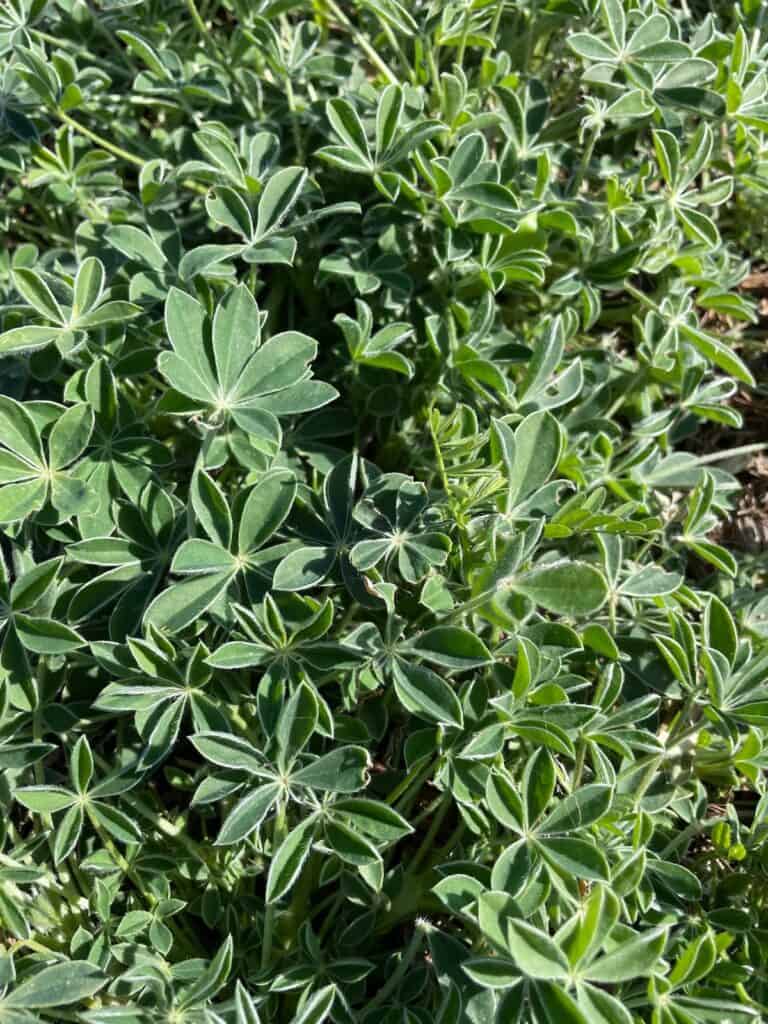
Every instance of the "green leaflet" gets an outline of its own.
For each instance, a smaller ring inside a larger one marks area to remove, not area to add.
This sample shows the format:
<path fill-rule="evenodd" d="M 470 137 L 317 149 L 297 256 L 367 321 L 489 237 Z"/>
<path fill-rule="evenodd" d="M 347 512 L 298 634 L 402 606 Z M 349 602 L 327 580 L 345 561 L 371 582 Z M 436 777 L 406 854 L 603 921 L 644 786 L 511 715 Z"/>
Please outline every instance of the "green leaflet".
<path fill-rule="evenodd" d="M 278 784 L 269 783 L 254 790 L 236 804 L 224 821 L 216 840 L 217 845 L 229 845 L 238 842 L 246 837 L 259 827 L 277 798 L 281 789 Z"/>
<path fill-rule="evenodd" d="M 563 563 L 539 566 L 514 579 L 510 588 L 524 595 L 546 610 L 565 615 L 582 615 L 597 609 L 605 602 L 608 592 L 604 578 L 596 568 L 584 563 Z"/>
<path fill-rule="evenodd" d="M 66 1006 L 80 1001 L 98 991 L 106 982 L 107 978 L 96 966 L 85 961 L 68 961 L 47 967 L 18 985 L 11 994 L 5 997 L 3 1001 L 6 1006 L 13 1007 L 35 1009 Z"/>
<path fill-rule="evenodd" d="M 266 897 L 268 902 L 273 902 L 279 899 L 291 888 L 309 853 L 314 837 L 316 822 L 310 817 L 288 834 L 276 851 L 271 863 L 267 884 Z"/>
<path fill-rule="evenodd" d="M 337 749 L 312 761 L 305 767 L 293 773 L 291 777 L 294 783 L 325 792 L 351 793 L 363 788 L 365 784 L 368 765 L 368 754 L 364 748 L 355 746 L 338 747 Z"/>
<path fill-rule="evenodd" d="M 425 667 L 412 665 L 402 667 L 397 663 L 394 668 L 394 683 L 399 699 L 408 710 L 420 714 L 430 720 L 460 727 L 463 721 L 461 705 L 450 686 L 435 673 Z"/>

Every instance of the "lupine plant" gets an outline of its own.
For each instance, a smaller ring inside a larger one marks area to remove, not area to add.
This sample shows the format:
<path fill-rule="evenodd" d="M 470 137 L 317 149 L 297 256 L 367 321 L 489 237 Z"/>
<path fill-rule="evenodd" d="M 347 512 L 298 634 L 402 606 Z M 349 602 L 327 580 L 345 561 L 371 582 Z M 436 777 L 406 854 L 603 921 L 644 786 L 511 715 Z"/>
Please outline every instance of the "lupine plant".
<path fill-rule="evenodd" d="M 0 12 L 0 216 L 5 239 L 0 264 L 0 1017 L 7 1024 L 78 1021 L 95 1024 L 748 1024 L 768 1016 L 768 636 L 764 552 L 730 544 L 750 459 L 765 441 L 765 320 L 742 280 L 768 259 L 768 16 L 761 0 L 412 0 L 6 0 Z"/>

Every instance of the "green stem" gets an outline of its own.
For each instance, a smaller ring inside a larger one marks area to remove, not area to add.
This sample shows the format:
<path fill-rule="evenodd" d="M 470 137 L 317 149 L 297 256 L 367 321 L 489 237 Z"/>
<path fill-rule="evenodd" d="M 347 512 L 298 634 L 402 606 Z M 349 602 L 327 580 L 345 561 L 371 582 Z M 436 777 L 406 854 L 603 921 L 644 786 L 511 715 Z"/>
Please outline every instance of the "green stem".
<path fill-rule="evenodd" d="M 335 922 L 337 913 L 343 903 L 345 898 L 343 893 L 337 893 L 330 896 L 331 907 L 327 914 L 318 934 L 318 940 L 320 944 Z"/>
<path fill-rule="evenodd" d="M 479 594 L 460 605 L 447 615 L 442 621 L 445 623 L 450 623 L 462 618 L 465 615 L 470 614 L 480 608 L 493 598 L 502 587 L 502 581 L 499 581 Z"/>
<path fill-rule="evenodd" d="M 421 949 L 426 929 L 425 923 L 417 922 L 410 942 L 397 966 L 386 982 L 375 996 L 368 1003 L 366 1011 L 382 1003 L 398 988 L 411 964 Z"/>
<path fill-rule="evenodd" d="M 469 4 L 466 5 L 464 16 L 462 30 L 456 61 L 456 62 L 462 68 L 465 55 L 471 20 L 471 10 Z"/>
<path fill-rule="evenodd" d="M 453 850 L 463 836 L 466 829 L 466 823 L 461 817 L 460 820 L 444 845 L 437 850 L 432 862 L 438 864 L 447 859 L 448 856 Z"/>
<path fill-rule="evenodd" d="M 210 47 L 210 57 L 220 65 L 221 69 L 235 88 L 249 113 L 253 116 L 254 112 L 243 93 L 232 62 L 222 50 L 216 40 L 212 29 L 207 27 L 197 7 L 195 0 L 186 0 L 186 5 L 193 23 L 205 47 Z"/>
<path fill-rule="evenodd" d="M 55 47 L 69 50 L 76 55 L 86 57 L 88 61 L 104 68 L 113 74 L 117 74 L 124 78 L 129 78 L 133 75 L 131 69 L 121 67 L 106 59 L 98 56 L 73 42 L 64 38 L 58 38 L 38 29 L 27 29 L 39 39 Z"/>
<path fill-rule="evenodd" d="M 56 110 L 55 114 L 57 118 L 102 148 L 110 152 L 114 155 L 140 168 L 144 167 L 147 161 L 113 144 L 92 130 L 62 111 Z M 196 182 L 184 178 L 179 184 L 183 187 L 200 194 L 207 194 L 208 189 Z"/>
<path fill-rule="evenodd" d="M 365 53 L 371 62 L 384 76 L 390 84 L 397 84 L 397 77 L 388 65 L 364 36 L 354 25 L 334 0 L 325 0 L 325 6 L 339 24 L 343 26 L 350 34 L 355 42 Z"/>
<path fill-rule="evenodd" d="M 428 410 L 427 421 L 429 430 L 442 487 L 450 504 L 453 508 L 452 493 L 452 489 L 448 478 L 447 471 L 437 435 L 433 418 L 433 406 Z"/>
<path fill-rule="evenodd" d="M 532 2 L 528 23 L 526 29 L 526 35 L 524 61 L 524 68 L 527 74 L 530 68 L 534 54 L 535 30 L 538 2 Z"/>
<path fill-rule="evenodd" d="M 659 857 L 663 860 L 668 859 L 669 855 L 676 851 L 682 846 L 686 846 L 688 842 L 698 834 L 714 826 L 724 819 L 721 817 L 712 817 L 699 822 L 695 822 L 691 824 L 671 840 L 660 852 Z"/>
<path fill-rule="evenodd" d="M 438 100 L 438 107 L 442 109 L 442 86 L 439 69 L 436 61 L 434 48 L 431 44 L 431 39 L 426 39 L 423 44 L 427 57 L 427 61 L 430 75 Z"/>
<path fill-rule="evenodd" d="M 33 742 L 40 743 L 43 737 L 42 718 L 42 694 L 44 674 L 46 670 L 41 658 L 41 662 L 38 672 L 36 703 L 33 715 Z M 47 832 L 47 844 L 49 848 L 52 860 L 55 864 L 54 854 L 55 850 L 55 828 L 52 816 L 49 812 L 43 812 L 40 816 L 43 825 Z M 46 781 L 42 762 L 36 761 L 33 771 L 36 785 L 42 785 Z M 70 900 L 76 891 L 74 886 L 66 883 L 61 874 L 61 870 L 57 868 L 57 874 Z"/>
<path fill-rule="evenodd" d="M 271 963 L 276 911 L 275 903 L 269 903 L 266 909 L 264 923 L 264 931 L 262 941 L 262 954 L 261 963 L 262 969 L 267 969 Z M 280 846 L 285 836 L 287 829 L 287 821 L 285 801 L 281 799 L 279 803 L 276 815 L 273 823 L 272 840 L 272 848 L 273 854 Z"/>
<path fill-rule="evenodd" d="M 426 765 L 422 766 L 417 764 L 406 776 L 388 795 L 385 800 L 386 803 L 392 805 L 416 782 L 421 783 L 431 774 L 435 762 L 430 761 Z"/>
<path fill-rule="evenodd" d="M 290 75 L 286 75 L 284 79 L 288 107 L 291 117 L 291 124 L 297 160 L 298 164 L 303 164 L 305 158 L 300 125 L 293 87 L 291 80 Z"/>
<path fill-rule="evenodd" d="M 587 746 L 585 740 L 581 739 L 577 742 L 576 757 L 572 782 L 571 787 L 571 792 L 575 792 L 581 784 L 585 761 Z"/>
<path fill-rule="evenodd" d="M 700 465 L 721 462 L 737 456 L 761 452 L 768 448 L 768 442 L 756 442 L 756 443 L 744 445 L 730 449 L 722 450 L 697 457 L 696 462 Z"/>
<path fill-rule="evenodd" d="M 596 143 L 599 136 L 599 129 L 595 129 L 591 134 L 588 142 L 583 152 L 582 157 L 575 174 L 568 188 L 568 195 L 572 197 L 576 196 L 580 189 L 590 164 Z"/>
<path fill-rule="evenodd" d="M 50 232 L 47 229 L 17 217 L 14 224 L 14 229 L 16 233 L 25 235 L 29 233 L 46 239 L 49 243 L 53 240 L 66 247 L 71 245 L 71 239 L 58 232 Z"/>
<path fill-rule="evenodd" d="M 603 415 L 605 419 L 612 419 L 624 403 L 640 388 L 644 387 L 646 375 L 645 368 L 641 367 L 633 377 L 631 384 L 623 389 L 615 399 Z"/>
<path fill-rule="evenodd" d="M 11 950 L 15 950 L 19 948 L 28 948 L 45 956 L 58 958 L 62 955 L 54 951 L 45 946 L 41 943 L 31 938 L 23 939 L 13 940 L 11 944 Z"/>
<path fill-rule="evenodd" d="M 664 759 L 663 755 L 653 755 L 650 760 L 647 768 L 637 789 L 632 795 L 636 807 L 650 786 L 655 778 L 658 770 Z"/>
<path fill-rule="evenodd" d="M 152 894 L 145 892 L 140 878 L 129 862 L 117 848 L 111 838 L 98 819 L 91 811 L 87 803 L 85 809 L 91 825 L 114 862 L 131 881 L 147 903 L 150 909 L 153 909 L 156 902 L 156 898 Z"/>
<path fill-rule="evenodd" d="M 204 42 L 210 41 L 213 48 L 217 50 L 216 44 L 212 37 L 211 33 L 205 24 L 196 5 L 195 0 L 186 0 L 186 5 L 193 23 Z"/>
<path fill-rule="evenodd" d="M 402 69 L 403 76 L 408 78 L 412 84 L 417 84 L 416 72 L 409 62 L 397 37 L 392 28 L 386 21 L 382 21 L 381 25 L 388 42 L 397 55 Z"/>
<path fill-rule="evenodd" d="M 460 502 L 453 493 L 433 419 L 434 406 L 430 406 L 427 412 L 427 421 L 439 474 L 442 486 L 446 494 L 447 501 L 457 528 L 459 538 L 461 555 L 465 560 L 470 556 L 470 544 L 465 523 L 464 512 Z M 449 317 L 449 330 L 454 320 Z"/>
<path fill-rule="evenodd" d="M 308 910 L 311 896 L 317 885 L 320 867 L 320 862 L 317 854 L 311 853 L 296 883 L 290 905 L 284 919 L 290 927 L 290 933 L 291 947 L 296 935 L 301 927 L 310 916 Z"/>
<path fill-rule="evenodd" d="M 110 30 L 100 17 L 98 11 L 89 3 L 88 5 L 92 15 L 94 27 L 105 40 L 109 47 L 119 60 L 121 65 L 125 65 L 124 72 L 131 76 L 133 75 L 133 69 L 127 56 L 126 52 L 120 45 Z"/>
<path fill-rule="evenodd" d="M 121 799 L 136 813 L 150 822 L 161 832 L 166 836 L 176 841 L 181 845 L 201 864 L 208 866 L 206 860 L 200 851 L 198 844 L 185 833 L 184 828 L 186 823 L 185 819 L 175 824 L 157 813 L 142 800 L 131 791 L 121 794 Z M 94 761 L 103 769 L 109 769 L 109 763 L 97 754 Z"/>
<path fill-rule="evenodd" d="M 426 820 L 434 813 L 444 800 L 445 796 L 442 792 L 423 810 L 412 820 L 411 824 L 415 828 L 421 824 L 421 822 Z"/>
<path fill-rule="evenodd" d="M 61 121 L 112 154 L 140 168 L 144 167 L 145 161 L 140 158 L 105 139 L 63 111 L 57 110 L 56 115 Z"/>
<path fill-rule="evenodd" d="M 495 44 L 505 4 L 505 0 L 497 0 L 495 11 L 488 35 Z"/>
<path fill-rule="evenodd" d="M 701 707 L 696 704 L 695 694 L 690 694 L 686 698 L 676 717 L 673 721 L 672 727 L 666 739 L 665 746 L 669 748 L 678 744 L 684 739 L 699 731 L 698 722 L 701 716 Z"/>
<path fill-rule="evenodd" d="M 678 745 L 689 736 L 694 734 L 700 727 L 696 725 L 692 725 L 681 734 L 674 736 L 674 730 L 669 736 L 664 746 L 668 749 L 663 753 L 650 756 L 647 768 L 643 775 L 638 787 L 632 794 L 636 807 L 656 777 L 658 770 L 667 758 L 667 751 L 670 747 Z M 679 717 L 684 718 L 682 710 Z"/>
<path fill-rule="evenodd" d="M 408 869 L 408 874 L 412 875 L 416 873 L 418 868 L 426 855 L 430 850 L 438 833 L 452 802 L 449 794 L 444 794 L 439 808 L 431 821 L 430 826 L 420 846 L 411 860 Z"/>
<path fill-rule="evenodd" d="M 624 281 L 623 290 L 648 308 L 655 312 L 660 314 L 661 310 L 658 304 L 645 293 L 633 285 L 628 281 Z"/>
<path fill-rule="evenodd" d="M 615 635 L 617 630 L 617 604 L 618 598 L 616 593 L 612 592 L 609 598 L 608 606 L 609 626 L 612 635 Z"/>

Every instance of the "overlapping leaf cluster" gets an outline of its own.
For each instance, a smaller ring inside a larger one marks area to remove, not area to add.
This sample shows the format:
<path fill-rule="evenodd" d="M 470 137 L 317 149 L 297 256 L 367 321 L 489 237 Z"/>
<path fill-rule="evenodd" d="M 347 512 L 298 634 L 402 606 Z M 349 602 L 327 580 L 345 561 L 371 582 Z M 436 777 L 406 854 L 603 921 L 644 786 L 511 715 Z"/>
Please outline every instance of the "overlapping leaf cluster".
<path fill-rule="evenodd" d="M 739 459 L 760 445 L 741 417 L 757 387 L 764 333 L 739 281 L 766 255 L 760 225 L 768 189 L 768 55 L 764 4 L 668 4 L 651 0 L 199 0 L 8 0 L 0 12 L 2 221 L 6 242 L 0 262 L 0 517 L 2 540 L 0 687 L 0 1019 L 10 1022 L 444 1024 L 687 1024 L 759 1021 L 767 1010 L 768 645 L 761 585 L 766 556 L 737 556 L 718 532 L 740 497 Z"/>

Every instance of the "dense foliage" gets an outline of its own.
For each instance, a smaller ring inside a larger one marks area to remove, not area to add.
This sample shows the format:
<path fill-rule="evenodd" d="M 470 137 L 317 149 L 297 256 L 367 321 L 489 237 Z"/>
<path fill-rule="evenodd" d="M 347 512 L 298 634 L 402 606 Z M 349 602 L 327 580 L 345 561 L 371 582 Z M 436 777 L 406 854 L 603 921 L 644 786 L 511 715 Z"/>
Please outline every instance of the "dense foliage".
<path fill-rule="evenodd" d="M 6 243 L 0 262 L 0 498 L 3 639 L 0 655 L 0 1018 L 3 1022 L 373 1024 L 685 1024 L 758 1021 L 768 1010 L 768 640 L 763 553 L 742 554 L 722 538 L 743 486 L 738 475 L 762 439 L 747 422 L 764 344 L 753 301 L 737 285 L 766 254 L 768 75 L 765 5 L 624 0 L 49 0 L 7 0 L 0 11 L 2 220 Z"/>

